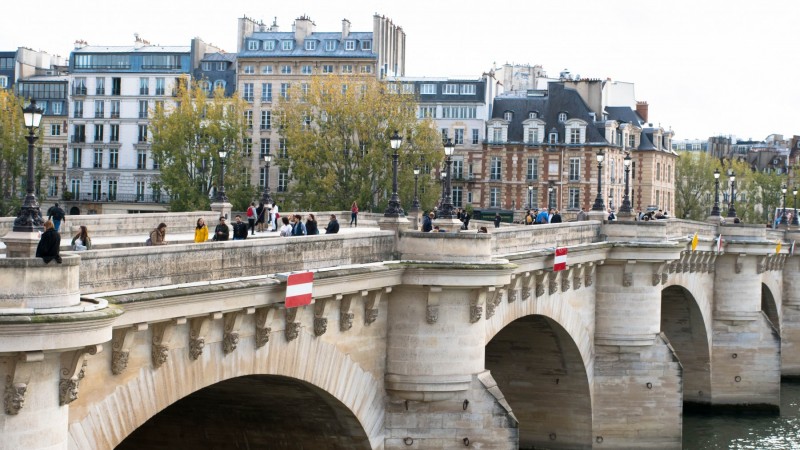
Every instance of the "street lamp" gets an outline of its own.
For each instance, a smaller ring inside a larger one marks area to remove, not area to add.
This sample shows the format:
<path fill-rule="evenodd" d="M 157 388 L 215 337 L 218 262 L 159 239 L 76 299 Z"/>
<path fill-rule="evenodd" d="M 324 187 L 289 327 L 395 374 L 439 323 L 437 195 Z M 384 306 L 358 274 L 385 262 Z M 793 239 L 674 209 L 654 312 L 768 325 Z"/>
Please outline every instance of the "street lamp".
<path fill-rule="evenodd" d="M 715 191 L 714 204 L 711 211 L 711 216 L 720 216 L 719 199 L 719 181 L 720 173 L 718 168 L 715 168 L 714 172 L 715 184 Z"/>
<path fill-rule="evenodd" d="M 268 154 L 263 155 L 263 159 L 266 165 L 265 176 L 265 185 L 261 200 L 265 205 L 269 204 L 270 205 L 273 203 L 271 198 L 269 185 L 270 167 L 272 156 Z"/>
<path fill-rule="evenodd" d="M 14 220 L 13 231 L 22 232 L 28 232 L 41 231 L 43 228 L 43 221 L 39 204 L 35 195 L 34 162 L 34 144 L 38 138 L 36 134 L 36 130 L 39 126 L 42 118 L 42 110 L 36 106 L 35 99 L 31 99 L 30 104 L 22 109 L 25 125 L 28 130 L 28 135 L 25 137 L 28 142 L 26 185 L 27 192 L 25 198 L 18 215 Z"/>
<path fill-rule="evenodd" d="M 228 198 L 225 193 L 224 180 L 225 169 L 224 168 L 225 160 L 227 156 L 228 152 L 223 145 L 218 152 L 220 159 L 220 170 L 218 187 L 216 196 L 215 201 L 218 203 L 228 203 Z"/>
<path fill-rule="evenodd" d="M 528 208 L 529 210 L 532 209 L 532 193 L 533 187 L 532 185 L 528 185 L 527 190 L 528 188 Z"/>
<path fill-rule="evenodd" d="M 734 171 L 729 169 L 728 174 L 730 182 L 731 192 L 731 197 L 728 210 L 727 217 L 732 218 L 736 218 L 735 201 L 735 185 L 736 187 L 735 179 L 736 177 Z"/>
<path fill-rule="evenodd" d="M 402 213 L 402 207 L 401 209 L 398 193 L 398 183 L 397 179 L 398 175 L 398 150 L 402 142 L 402 138 L 396 130 L 390 139 L 390 145 L 393 151 L 392 155 L 393 171 L 393 175 L 392 194 L 386 210 L 385 209 L 384 217 L 400 217 Z"/>
<path fill-rule="evenodd" d="M 625 157 L 623 160 L 624 170 L 625 178 L 624 176 L 625 186 L 623 201 L 619 210 L 620 215 L 627 215 L 631 214 L 631 205 L 629 193 L 629 175 L 631 167 L 632 159 L 630 153 L 626 153 Z"/>
<path fill-rule="evenodd" d="M 412 203 L 412 210 L 419 210 L 420 206 L 418 195 L 418 179 L 420 172 L 419 166 L 415 166 L 413 170 L 414 176 L 414 199 Z"/>
<path fill-rule="evenodd" d="M 554 208 L 553 203 L 553 194 L 555 190 L 554 186 L 551 183 L 548 187 L 548 209 L 550 209 Z"/>
<path fill-rule="evenodd" d="M 794 208 L 793 215 L 791 223 L 791 225 L 796 226 L 800 224 L 798 220 L 797 213 L 797 196 L 798 190 L 796 186 L 795 186 L 792 191 L 794 199 Z"/>
<path fill-rule="evenodd" d="M 786 199 L 787 187 L 784 183 L 781 188 L 782 196 L 782 211 L 780 223 L 782 225 L 788 225 L 788 218 L 786 212 Z"/>
<path fill-rule="evenodd" d="M 603 151 L 599 150 L 596 155 L 596 159 L 598 163 L 597 195 L 591 211 L 597 211 L 604 212 L 605 208 L 604 203 L 602 197 L 602 164 L 605 156 Z"/>
<path fill-rule="evenodd" d="M 446 157 L 445 186 L 445 191 L 443 197 L 443 201 L 439 217 L 443 219 L 454 219 L 452 200 L 451 199 L 451 174 L 450 169 L 452 161 L 452 156 L 454 152 L 455 145 L 449 137 L 444 144 L 444 150 Z"/>

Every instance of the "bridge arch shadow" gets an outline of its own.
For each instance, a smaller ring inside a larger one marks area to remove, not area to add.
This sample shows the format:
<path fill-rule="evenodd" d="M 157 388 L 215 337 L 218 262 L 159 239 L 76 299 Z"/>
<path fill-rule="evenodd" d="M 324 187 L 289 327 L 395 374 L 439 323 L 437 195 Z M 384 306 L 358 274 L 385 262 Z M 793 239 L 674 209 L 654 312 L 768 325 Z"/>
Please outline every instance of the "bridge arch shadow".
<path fill-rule="evenodd" d="M 690 404 L 707 405 L 711 403 L 711 355 L 708 328 L 703 316 L 698 300 L 690 291 L 681 286 L 673 285 L 662 290 L 661 313 L 661 330 L 666 335 L 676 354 L 683 368 L 683 401 Z"/>
<path fill-rule="evenodd" d="M 519 445 L 521 449 L 530 448 L 571 449 L 592 448 L 592 403 L 587 370 L 578 347 L 568 332 L 556 321 L 544 315 L 527 315 L 509 323 L 493 337 L 486 347 L 486 367 L 492 374 L 519 422 Z"/>
<path fill-rule="evenodd" d="M 772 289 L 768 284 L 762 282 L 761 309 L 776 330 L 780 333 L 780 310 Z"/>

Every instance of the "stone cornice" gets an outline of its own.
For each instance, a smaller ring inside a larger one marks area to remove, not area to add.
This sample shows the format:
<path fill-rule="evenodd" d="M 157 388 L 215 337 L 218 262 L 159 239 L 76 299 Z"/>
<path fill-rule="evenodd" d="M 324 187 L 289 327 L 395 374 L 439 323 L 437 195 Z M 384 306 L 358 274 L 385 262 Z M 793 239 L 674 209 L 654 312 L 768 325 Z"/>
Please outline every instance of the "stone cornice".
<path fill-rule="evenodd" d="M 111 340 L 112 324 L 124 312 L 121 308 L 110 306 L 102 310 L 85 313 L 71 314 L 59 314 L 32 316 L 16 316 L 3 318 L 0 328 L 0 354 L 5 353 L 35 351 L 63 351 L 69 349 L 74 349 L 106 342 Z"/>

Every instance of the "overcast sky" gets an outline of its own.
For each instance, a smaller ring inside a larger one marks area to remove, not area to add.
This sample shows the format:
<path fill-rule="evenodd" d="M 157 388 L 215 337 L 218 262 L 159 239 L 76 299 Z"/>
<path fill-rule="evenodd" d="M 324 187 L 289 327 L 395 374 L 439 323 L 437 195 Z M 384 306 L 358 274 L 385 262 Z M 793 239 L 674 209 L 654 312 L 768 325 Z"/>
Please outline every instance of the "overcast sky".
<path fill-rule="evenodd" d="M 342 18 L 350 19 L 353 31 L 372 31 L 372 14 L 385 15 L 404 28 L 407 36 L 406 75 L 414 76 L 478 77 L 496 63 L 541 64 L 551 77 L 566 68 L 584 77 L 634 82 L 637 100 L 649 101 L 650 121 L 675 131 L 676 139 L 704 139 L 712 135 L 735 135 L 741 138 L 764 139 L 768 134 L 800 135 L 800 84 L 798 78 L 800 0 L 674 0 L 666 1 L 598 0 L 493 2 L 466 0 L 345 1 L 315 0 L 298 1 L 202 0 L 187 1 L 139 0 L 133 2 L 40 0 L 31 2 L 12 1 L 3 6 L 5 19 L 0 34 L 0 50 L 14 50 L 21 45 L 67 56 L 75 39 L 84 39 L 92 45 L 131 45 L 135 31 L 153 44 L 186 46 L 195 35 L 234 53 L 236 49 L 237 18 L 246 15 L 270 24 L 275 16 L 282 31 L 290 31 L 293 19 L 305 14 L 315 22 L 318 31 L 340 31 Z"/>

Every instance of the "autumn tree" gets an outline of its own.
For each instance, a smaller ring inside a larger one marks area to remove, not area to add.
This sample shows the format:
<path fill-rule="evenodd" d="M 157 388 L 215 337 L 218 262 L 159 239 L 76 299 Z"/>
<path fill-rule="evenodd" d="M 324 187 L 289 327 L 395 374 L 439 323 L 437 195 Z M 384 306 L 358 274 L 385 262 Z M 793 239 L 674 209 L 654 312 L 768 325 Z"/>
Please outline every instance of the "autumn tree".
<path fill-rule="evenodd" d="M 5 216 L 14 215 L 21 202 L 18 193 L 25 188 L 19 184 L 26 169 L 27 141 L 24 139 L 27 134 L 22 114 L 23 100 L 15 95 L 10 90 L 0 89 L 0 215 Z"/>
<path fill-rule="evenodd" d="M 396 130 L 404 139 L 399 152 L 398 186 L 402 206 L 410 208 L 414 193 L 413 168 L 421 168 L 419 182 L 420 201 L 423 207 L 431 207 L 440 196 L 429 173 L 440 165 L 443 155 L 441 137 L 430 120 L 417 121 L 417 101 L 413 94 L 403 92 L 399 84 L 380 82 L 370 76 L 316 76 L 308 82 L 291 86 L 287 100 L 283 98 L 274 110 L 281 139 L 275 164 L 288 171 L 291 181 L 287 207 L 297 209 L 348 209 L 355 200 L 363 210 L 381 210 L 387 205 L 392 186 L 392 171 L 390 138 Z"/>
<path fill-rule="evenodd" d="M 160 178 L 157 186 L 169 194 L 171 211 L 208 210 L 211 202 L 210 196 L 216 187 L 220 169 L 221 159 L 219 151 L 224 149 L 228 152 L 225 161 L 225 190 L 234 208 L 243 210 L 256 195 L 256 188 L 249 184 L 249 178 L 243 175 L 249 156 L 249 147 L 244 144 L 246 125 L 244 115 L 244 102 L 238 98 L 225 97 L 221 89 L 210 96 L 196 83 L 179 83 L 175 105 L 155 108 L 151 125 L 153 140 L 152 148 L 153 158 L 160 166 Z"/>

